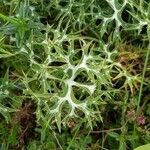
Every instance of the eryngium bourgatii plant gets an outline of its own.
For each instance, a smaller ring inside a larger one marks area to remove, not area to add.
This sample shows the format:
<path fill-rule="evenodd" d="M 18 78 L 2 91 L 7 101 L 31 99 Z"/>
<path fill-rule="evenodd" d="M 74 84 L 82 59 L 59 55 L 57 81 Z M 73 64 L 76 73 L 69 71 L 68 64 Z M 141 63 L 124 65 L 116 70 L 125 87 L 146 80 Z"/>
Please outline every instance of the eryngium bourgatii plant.
<path fill-rule="evenodd" d="M 96 39 L 92 38 L 83 37 L 79 34 L 67 33 L 68 23 L 62 31 L 60 23 L 57 28 L 47 25 L 44 36 L 40 39 L 32 34 L 30 39 L 27 43 L 21 50 L 22 54 L 28 57 L 29 65 L 29 70 L 23 73 L 22 81 L 25 87 L 24 94 L 29 96 L 33 99 L 37 101 L 37 110 L 36 112 L 38 120 L 54 123 L 55 121 L 60 131 L 62 122 L 65 125 L 70 118 L 83 118 L 89 122 L 88 126 L 92 127 L 93 120 L 102 120 L 100 107 L 104 104 L 105 105 L 113 96 L 119 90 L 113 88 L 112 78 L 114 78 L 114 71 L 116 75 L 116 79 L 121 78 L 122 76 L 126 77 L 126 81 L 123 87 L 127 88 L 127 85 L 132 88 L 134 86 L 131 81 L 140 82 L 139 77 L 135 77 L 130 74 L 126 72 L 122 65 L 114 61 L 118 52 L 114 49 L 110 52 L 110 47 L 113 43 L 111 40 L 108 44 L 101 42 Z"/>
<path fill-rule="evenodd" d="M 39 120 L 41 119 L 54 122 L 55 120 L 60 130 L 61 126 L 61 123 L 67 122 L 66 119 L 77 117 L 83 117 L 83 112 L 89 123 L 89 125 L 92 127 L 91 119 L 101 117 L 98 107 L 103 101 L 102 96 L 108 97 L 109 100 L 113 92 L 112 88 L 111 77 L 111 67 L 119 65 L 114 63 L 112 55 L 116 55 L 117 51 L 108 52 L 109 45 L 99 42 L 94 39 L 83 37 L 79 35 L 70 33 L 66 33 L 67 27 L 62 31 L 60 29 L 60 25 L 55 29 L 48 25 L 45 30 L 45 36 L 39 40 L 40 39 L 31 35 L 30 40 L 25 47 L 21 48 L 22 53 L 26 56 L 29 56 L 29 70 L 26 72 L 24 72 L 24 76 L 22 77 L 22 81 L 25 86 L 24 94 L 29 95 L 35 100 L 37 101 L 37 115 Z M 97 43 L 100 47 L 95 46 Z"/>

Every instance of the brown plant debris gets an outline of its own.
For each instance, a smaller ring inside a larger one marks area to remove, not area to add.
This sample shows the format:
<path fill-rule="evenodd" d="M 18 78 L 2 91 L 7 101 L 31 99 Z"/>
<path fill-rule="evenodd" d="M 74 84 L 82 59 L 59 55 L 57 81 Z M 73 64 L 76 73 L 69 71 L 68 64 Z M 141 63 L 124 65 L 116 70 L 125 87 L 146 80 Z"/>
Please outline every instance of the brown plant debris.
<path fill-rule="evenodd" d="M 20 127 L 19 135 L 18 140 L 18 145 L 16 146 L 18 150 L 19 149 L 20 149 L 26 145 L 27 145 L 27 144 L 31 138 L 35 138 L 36 133 L 35 133 L 34 129 L 36 128 L 36 116 L 34 112 L 35 112 L 36 108 L 36 104 L 31 101 L 26 101 L 24 100 L 20 109 L 15 114 L 13 120 L 14 123 L 19 125 Z"/>

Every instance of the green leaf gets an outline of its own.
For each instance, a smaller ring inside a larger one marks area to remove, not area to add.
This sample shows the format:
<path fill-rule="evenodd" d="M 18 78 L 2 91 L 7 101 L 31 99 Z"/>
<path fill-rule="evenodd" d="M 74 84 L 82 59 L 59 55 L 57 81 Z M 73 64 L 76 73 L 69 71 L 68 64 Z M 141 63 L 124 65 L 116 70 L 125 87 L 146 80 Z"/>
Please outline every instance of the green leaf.
<path fill-rule="evenodd" d="M 112 137 L 117 139 L 117 137 L 118 139 L 120 135 L 118 133 L 114 132 L 108 132 L 108 135 Z"/>
<path fill-rule="evenodd" d="M 10 52 L 5 50 L 1 48 L 0 49 L 0 58 L 5 58 L 13 56 L 17 54 L 19 53 L 10 53 Z"/>
<path fill-rule="evenodd" d="M 57 113 L 56 118 L 57 121 L 56 122 L 59 132 L 61 133 L 61 114 L 59 113 Z"/>
<path fill-rule="evenodd" d="M 18 129 L 19 127 L 15 125 L 11 130 L 11 132 L 8 137 L 8 140 L 9 144 L 15 144 L 17 141 Z"/>
<path fill-rule="evenodd" d="M 0 13 L 0 18 L 13 24 L 17 24 L 18 26 L 18 22 L 16 18 L 11 18 Z"/>
<path fill-rule="evenodd" d="M 133 150 L 150 150 L 150 144 L 146 144 L 146 145 L 141 146 Z"/>

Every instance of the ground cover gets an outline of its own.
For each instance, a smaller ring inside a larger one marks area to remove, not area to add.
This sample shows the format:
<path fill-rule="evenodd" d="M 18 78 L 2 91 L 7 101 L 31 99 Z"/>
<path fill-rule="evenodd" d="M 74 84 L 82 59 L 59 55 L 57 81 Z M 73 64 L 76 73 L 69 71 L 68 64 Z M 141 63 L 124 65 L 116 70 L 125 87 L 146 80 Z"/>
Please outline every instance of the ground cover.
<path fill-rule="evenodd" d="M 54 149 L 75 150 L 79 149 L 104 150 L 130 150 L 150 142 L 150 36 L 150 9 L 149 1 L 143 0 L 50 0 L 1 0 L 0 3 L 0 149 L 4 150 L 11 149 L 47 150 Z"/>

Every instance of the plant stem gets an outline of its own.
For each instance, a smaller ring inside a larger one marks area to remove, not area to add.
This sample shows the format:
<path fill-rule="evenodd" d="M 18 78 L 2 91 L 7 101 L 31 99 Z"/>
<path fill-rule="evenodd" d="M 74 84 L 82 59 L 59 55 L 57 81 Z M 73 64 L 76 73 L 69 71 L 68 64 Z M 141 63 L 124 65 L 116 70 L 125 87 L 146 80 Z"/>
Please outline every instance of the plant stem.
<path fill-rule="evenodd" d="M 150 30 L 149 32 L 150 28 L 149 30 L 150 27 L 148 27 L 148 33 L 149 43 L 147 52 L 144 64 L 143 74 L 142 77 L 142 81 L 140 86 L 139 97 L 138 95 L 137 109 L 137 114 L 139 112 L 141 100 L 142 93 L 144 80 L 147 66 L 149 58 L 150 52 Z"/>

